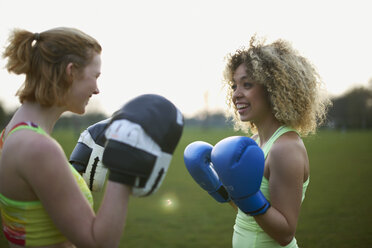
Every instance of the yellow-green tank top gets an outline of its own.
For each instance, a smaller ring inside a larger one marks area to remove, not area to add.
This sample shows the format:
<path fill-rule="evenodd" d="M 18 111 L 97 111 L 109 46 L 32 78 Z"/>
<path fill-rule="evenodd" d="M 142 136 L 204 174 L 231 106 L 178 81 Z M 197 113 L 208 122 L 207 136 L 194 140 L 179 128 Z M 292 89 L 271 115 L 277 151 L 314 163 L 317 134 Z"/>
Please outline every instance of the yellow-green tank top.
<path fill-rule="evenodd" d="M 64 242 L 66 239 L 58 229 L 57 229 L 40 201 L 18 201 L 10 199 L 1 194 L 0 195 L 0 205 L 3 231 L 5 236 L 9 242 L 23 246 L 45 246 Z M 81 190 L 91 206 L 93 207 L 93 200 L 91 192 L 81 175 L 70 165 L 71 171 Z M 30 122 L 26 122 L 18 124 L 9 132 L 8 136 L 15 131 L 22 129 L 28 129 L 47 136 L 46 132 L 38 126 Z M 0 152 L 1 150 L 5 139 L 3 130 L 0 140 Z"/>
<path fill-rule="evenodd" d="M 239 209 L 236 217 L 234 229 L 244 230 L 248 232 L 264 233 L 264 230 L 258 225 L 253 217 L 246 214 Z M 269 152 L 272 146 L 277 139 L 283 134 L 287 132 L 293 131 L 297 133 L 294 129 L 284 126 L 280 126 L 276 131 L 270 138 L 269 140 L 262 148 L 266 159 Z M 269 185 L 269 181 L 263 176 L 262 182 L 260 188 L 261 191 L 267 200 L 270 201 Z M 302 202 L 304 200 L 307 187 L 309 183 L 309 177 L 303 184 L 302 198 Z M 287 247 L 297 247 L 295 238 Z M 274 246 L 268 246 L 271 247 L 280 247 L 278 244 L 273 242 Z M 259 144 L 259 139 L 255 141 Z M 261 246 L 256 246 L 259 247 Z"/>

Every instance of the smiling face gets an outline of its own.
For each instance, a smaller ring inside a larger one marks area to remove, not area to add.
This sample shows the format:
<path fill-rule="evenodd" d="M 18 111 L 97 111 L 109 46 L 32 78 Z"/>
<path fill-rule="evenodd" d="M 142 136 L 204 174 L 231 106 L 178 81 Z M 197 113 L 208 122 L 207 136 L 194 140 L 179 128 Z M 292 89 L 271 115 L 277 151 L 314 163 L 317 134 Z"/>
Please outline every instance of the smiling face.
<path fill-rule="evenodd" d="M 101 73 L 101 58 L 99 54 L 95 54 L 90 64 L 87 65 L 83 70 L 81 74 L 74 77 L 72 85 L 68 94 L 66 98 L 66 106 L 67 110 L 77 114 L 81 114 L 85 113 L 85 108 L 91 96 L 99 93 L 97 85 L 97 80 Z"/>
<path fill-rule="evenodd" d="M 256 124 L 264 120 L 267 115 L 272 115 L 272 113 L 268 99 L 266 90 L 262 84 L 256 82 L 249 78 L 249 76 L 246 71 L 246 66 L 242 63 L 235 71 L 233 75 L 232 94 L 232 100 L 235 107 L 240 117 L 240 121 L 249 121 Z"/>

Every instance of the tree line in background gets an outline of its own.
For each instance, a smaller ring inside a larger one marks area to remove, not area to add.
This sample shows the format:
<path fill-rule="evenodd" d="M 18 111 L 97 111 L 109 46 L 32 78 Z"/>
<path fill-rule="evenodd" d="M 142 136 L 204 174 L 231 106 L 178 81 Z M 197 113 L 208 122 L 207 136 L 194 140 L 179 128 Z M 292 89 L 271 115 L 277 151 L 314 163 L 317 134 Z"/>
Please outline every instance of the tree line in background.
<path fill-rule="evenodd" d="M 349 128 L 358 129 L 368 129 L 372 128 L 372 78 L 369 82 L 369 87 L 357 87 L 350 90 L 341 96 L 335 98 L 331 100 L 333 104 L 328 113 L 328 120 L 327 125 L 331 127 L 343 129 L 351 129 Z"/>
<path fill-rule="evenodd" d="M 369 82 L 368 87 L 355 87 L 340 96 L 332 98 L 332 106 L 329 108 L 327 122 L 325 123 L 325 127 L 345 130 L 348 129 L 372 129 L 372 78 Z M 102 113 L 89 113 L 82 116 L 76 115 L 67 115 L 62 117 L 56 124 L 55 129 L 64 128 L 73 128 L 78 134 L 87 127 L 109 117 Z M 205 110 L 203 110 L 195 116 L 191 118 L 186 118 L 185 123 L 186 126 L 216 127 L 232 127 L 232 123 L 231 120 L 226 120 L 224 113 L 210 113 Z M 3 129 L 10 119 L 14 112 L 6 112 L 0 101 L 0 130 Z"/>

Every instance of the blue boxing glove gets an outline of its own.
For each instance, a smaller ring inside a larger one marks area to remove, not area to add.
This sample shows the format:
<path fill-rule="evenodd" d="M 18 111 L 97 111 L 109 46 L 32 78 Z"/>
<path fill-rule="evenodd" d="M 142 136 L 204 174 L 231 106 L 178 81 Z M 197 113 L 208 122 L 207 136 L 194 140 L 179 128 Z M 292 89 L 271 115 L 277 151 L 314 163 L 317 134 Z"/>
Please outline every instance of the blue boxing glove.
<path fill-rule="evenodd" d="M 211 160 L 222 183 L 226 188 L 235 204 L 245 213 L 253 216 L 263 214 L 267 211 L 270 205 L 260 190 L 265 164 L 264 153 L 254 140 L 250 138 L 241 136 L 232 136 L 224 139 L 217 143 L 213 149 L 211 155 Z"/>
<path fill-rule="evenodd" d="M 211 152 L 213 148 L 211 144 L 201 141 L 197 141 L 190 144 L 185 148 L 184 155 L 184 162 L 188 171 L 195 181 L 205 190 L 217 201 L 222 203 L 230 201 L 229 195 L 219 179 L 218 176 L 214 170 L 211 161 Z"/>

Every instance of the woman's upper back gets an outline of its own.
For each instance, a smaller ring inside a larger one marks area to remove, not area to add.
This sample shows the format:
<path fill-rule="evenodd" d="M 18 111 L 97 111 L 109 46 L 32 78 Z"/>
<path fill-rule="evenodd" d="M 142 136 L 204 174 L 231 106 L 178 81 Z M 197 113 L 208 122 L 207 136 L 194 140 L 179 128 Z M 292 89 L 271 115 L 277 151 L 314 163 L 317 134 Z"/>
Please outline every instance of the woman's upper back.
<path fill-rule="evenodd" d="M 65 244 L 66 239 L 56 227 L 45 207 L 50 199 L 59 196 L 53 193 L 47 198 L 44 197 L 43 202 L 37 196 L 40 192 L 40 185 L 43 185 L 43 192 L 48 191 L 45 185 L 52 191 L 54 182 L 59 175 L 52 175 L 54 169 L 57 171 L 56 165 L 62 165 L 56 161 L 64 161 L 68 164 L 61 147 L 39 127 L 31 123 L 22 123 L 19 127 L 13 128 L 12 131 L 4 132 L 2 139 L 3 144 L 0 144 L 0 148 L 3 148 L 0 163 L 0 205 L 3 222 L 2 221 L 4 233 L 10 243 L 14 244 L 30 246 L 41 246 L 64 243 Z M 75 180 L 88 201 L 92 207 L 93 203 L 92 196 L 87 186 L 82 178 L 71 166 L 66 166 L 68 173 L 72 173 Z"/>
<path fill-rule="evenodd" d="M 22 125 L 16 125 L 4 131 L 2 139 L 3 144 L 0 148 L 2 150 L 0 162 L 0 193 L 8 196 L 15 200 L 26 201 L 33 201 L 38 199 L 29 184 L 25 179 L 37 172 L 42 173 L 39 167 L 43 164 L 42 160 L 54 158 L 60 156 L 60 146 L 40 128 L 33 124 L 29 123 L 25 123 Z"/>

